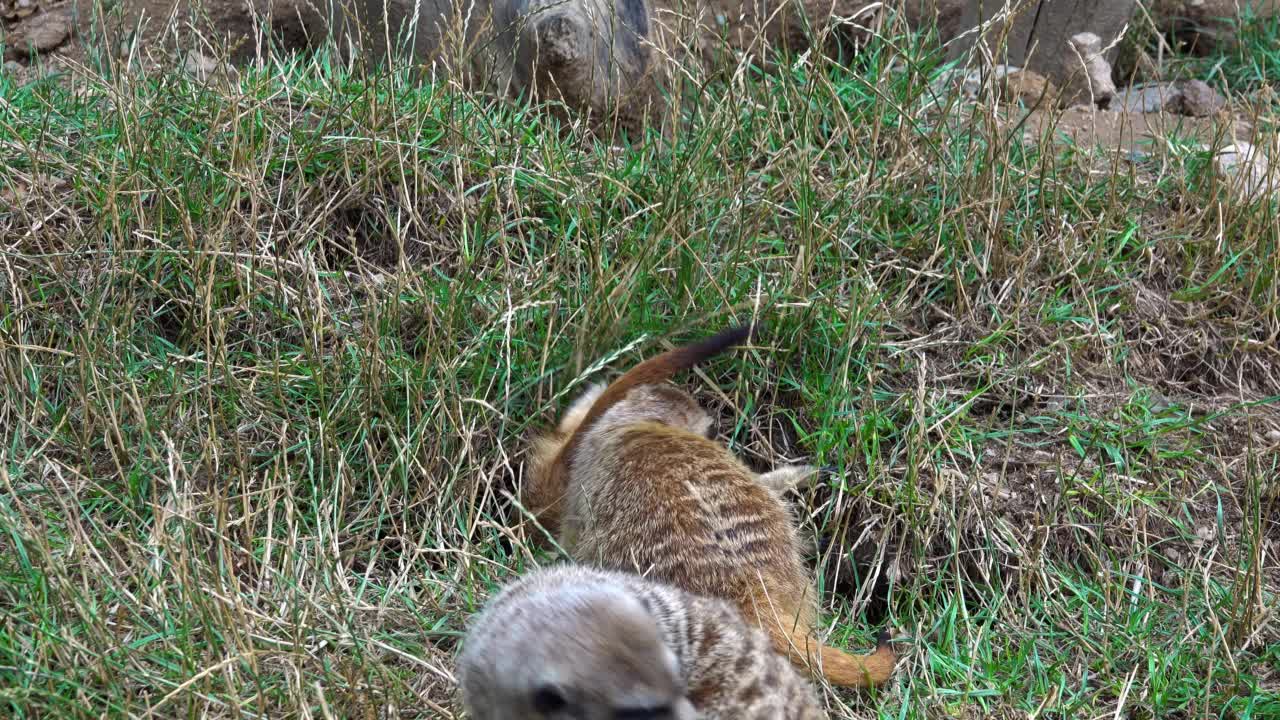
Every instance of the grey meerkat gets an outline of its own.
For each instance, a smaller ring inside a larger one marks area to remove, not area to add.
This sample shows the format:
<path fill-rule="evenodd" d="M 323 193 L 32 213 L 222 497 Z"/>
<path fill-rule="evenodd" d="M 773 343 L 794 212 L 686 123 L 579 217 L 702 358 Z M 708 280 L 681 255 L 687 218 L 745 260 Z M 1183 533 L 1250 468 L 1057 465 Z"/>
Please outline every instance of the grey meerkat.
<path fill-rule="evenodd" d="M 816 475 L 816 468 L 789 465 L 759 476 L 709 436 L 712 420 L 691 396 L 666 382 L 667 378 L 748 339 L 753 329 L 742 326 L 641 362 L 607 387 L 594 387 L 572 404 L 555 430 L 535 438 L 521 494 L 522 503 L 575 561 L 598 567 L 641 574 L 697 594 L 726 599 L 765 630 L 778 650 L 798 665 L 818 672 L 835 686 L 862 688 L 887 682 L 898 661 L 887 632 L 881 634 L 875 652 L 856 656 L 821 643 L 812 632 L 818 620 L 817 590 L 803 562 L 801 545 L 783 491 Z"/>
<path fill-rule="evenodd" d="M 519 718 L 550 720 L 818 720 L 826 717 L 813 688 L 786 659 L 774 651 L 767 637 L 725 601 L 699 596 L 636 576 L 568 564 L 534 571 L 506 586 L 487 603 L 468 629 L 456 668 L 464 707 L 474 720 L 512 720 Z"/>

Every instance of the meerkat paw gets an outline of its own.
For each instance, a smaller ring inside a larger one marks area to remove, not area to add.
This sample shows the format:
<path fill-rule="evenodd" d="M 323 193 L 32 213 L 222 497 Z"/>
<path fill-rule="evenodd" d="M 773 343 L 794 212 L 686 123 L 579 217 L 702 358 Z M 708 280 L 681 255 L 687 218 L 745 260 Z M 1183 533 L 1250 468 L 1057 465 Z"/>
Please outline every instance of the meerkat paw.
<path fill-rule="evenodd" d="M 758 476 L 761 484 L 779 493 L 783 493 L 810 482 L 825 470 L 824 469 L 809 465 L 787 465 Z"/>

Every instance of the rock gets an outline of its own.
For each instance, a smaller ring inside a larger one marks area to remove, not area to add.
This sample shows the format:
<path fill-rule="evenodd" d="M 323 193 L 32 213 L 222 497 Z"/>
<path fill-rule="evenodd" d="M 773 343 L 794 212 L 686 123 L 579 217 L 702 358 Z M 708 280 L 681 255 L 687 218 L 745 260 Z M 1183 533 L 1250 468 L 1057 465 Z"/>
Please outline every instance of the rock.
<path fill-rule="evenodd" d="M 1267 432 L 1265 436 L 1267 440 L 1273 443 L 1280 443 L 1280 429 L 1274 429 Z"/>
<path fill-rule="evenodd" d="M 16 61 L 10 60 L 4 62 L 3 66 L 4 74 L 7 75 L 15 76 L 24 70 L 24 66 Z"/>
<path fill-rule="evenodd" d="M 961 31 L 961 20 L 965 6 L 965 0 L 904 0 L 902 8 L 909 27 L 916 31 L 926 31 L 936 29 L 939 41 L 945 45 L 957 37 Z"/>
<path fill-rule="evenodd" d="M 1123 112 L 1140 113 L 1153 113 L 1163 111 L 1169 103 L 1180 98 L 1181 93 L 1173 83 L 1150 83 L 1152 84 L 1136 85 L 1122 89 L 1118 92 L 1112 104 L 1110 109 Z"/>
<path fill-rule="evenodd" d="M 961 81 L 960 90 L 965 96 L 971 99 L 978 99 L 986 83 L 992 81 L 1000 82 L 1007 76 L 1021 71 L 1021 68 L 1005 65 L 994 65 L 985 74 L 980 70 L 965 71 Z"/>
<path fill-rule="evenodd" d="M 214 78 L 235 78 L 238 74 L 237 70 L 224 62 L 215 60 L 197 52 L 190 52 L 183 63 L 183 71 L 204 83 Z"/>
<path fill-rule="evenodd" d="M 1113 76 L 1120 85 L 1124 86 L 1135 84 L 1162 81 L 1164 77 L 1164 73 L 1157 60 L 1147 48 L 1137 42 L 1122 42 L 1117 49 L 1116 56 L 1110 60 L 1113 68 Z"/>
<path fill-rule="evenodd" d="M 1111 66 L 1104 56 L 1101 38 L 1093 32 L 1082 32 L 1072 36 L 1068 42 L 1070 50 L 1068 62 L 1074 58 L 1075 64 L 1068 73 L 1068 79 L 1061 102 L 1065 106 L 1083 103 L 1091 106 L 1108 107 L 1117 91 L 1111 76 Z"/>
<path fill-rule="evenodd" d="M 1040 74 L 1030 70 L 1020 70 L 1009 74 L 1004 77 L 1002 100 L 1011 103 L 1017 101 L 1029 108 L 1033 108 L 1043 104 L 1048 105 L 1057 101 L 1059 92 L 1052 82 Z"/>
<path fill-rule="evenodd" d="M 199 79 L 205 79 L 211 74 L 215 72 L 218 68 L 217 62 L 198 53 L 192 53 L 188 55 L 184 63 L 184 71 L 189 74 L 195 76 Z"/>
<path fill-rule="evenodd" d="M 1214 168 L 1223 181 L 1229 183 L 1231 189 L 1246 199 L 1253 199 L 1267 193 L 1280 193 L 1280 179 L 1273 170 L 1267 157 L 1254 145 L 1244 142 L 1238 142 L 1221 149 L 1214 158 Z"/>
<path fill-rule="evenodd" d="M 1038 73 L 1013 66 L 997 65 L 984 72 L 978 70 L 956 71 L 939 79 L 934 88 L 936 93 L 944 96 L 953 89 L 958 89 L 967 99 L 976 100 L 984 96 L 984 87 L 993 90 L 997 101 L 1008 104 L 1020 103 L 1029 108 L 1055 102 L 1059 92 L 1052 82 Z"/>
<path fill-rule="evenodd" d="M 571 111 L 583 111 L 602 119 L 625 105 L 628 114 L 635 105 L 637 116 L 646 116 L 650 96 L 655 96 L 652 54 L 648 42 L 653 24 L 649 4 L 643 0 L 496 0 L 482 4 L 463 0 L 322 0 L 316 35 L 332 35 L 344 51 L 350 51 L 360 63 L 375 65 L 398 64 L 411 59 L 425 72 L 438 69 L 465 85 L 502 93 L 526 93 L 540 100 L 562 101 Z M 406 27 L 417 28 L 412 35 L 398 31 Z"/>
<path fill-rule="evenodd" d="M 1038 72 L 1060 87 L 1068 88 L 1076 74 L 1081 75 L 1075 92 L 1093 87 L 1095 99 L 1106 92 L 1105 83 L 1101 83 L 1100 65 L 1086 61 L 1085 66 L 1072 48 L 1072 42 L 1092 48 L 1092 41 L 1080 34 L 1089 33 L 1098 38 L 1097 57 L 1108 64 L 1115 57 L 1117 40 L 1128 24 L 1136 6 L 1136 0 L 1026 0 L 1015 3 L 1011 18 L 992 20 L 1003 4 L 997 0 L 966 0 L 960 22 L 961 34 L 948 47 L 948 59 L 962 59 L 976 50 L 979 56 L 991 58 L 991 62 L 1018 66 Z M 968 32 L 982 25 L 982 32 Z"/>
<path fill-rule="evenodd" d="M 1178 83 L 1154 83 L 1134 86 L 1120 91 L 1117 95 L 1112 109 L 1128 112 L 1141 113 L 1165 112 L 1196 117 L 1206 117 L 1214 115 L 1225 106 L 1225 99 L 1204 82 L 1197 80 L 1190 80 Z"/>
<path fill-rule="evenodd" d="M 60 47 L 70 36 L 73 30 L 73 24 L 69 15 L 60 9 L 31 16 L 9 35 L 5 52 L 5 59 L 15 59 L 29 56 L 33 53 L 44 53 Z"/>
<path fill-rule="evenodd" d="M 1180 85 L 1181 99 L 1177 112 L 1181 114 L 1196 117 L 1207 117 L 1215 114 L 1225 106 L 1225 99 L 1211 87 L 1202 81 L 1198 80 L 1187 80 Z"/>
<path fill-rule="evenodd" d="M 0 18 L 13 23 L 34 14 L 39 8 L 34 0 L 0 0 Z"/>

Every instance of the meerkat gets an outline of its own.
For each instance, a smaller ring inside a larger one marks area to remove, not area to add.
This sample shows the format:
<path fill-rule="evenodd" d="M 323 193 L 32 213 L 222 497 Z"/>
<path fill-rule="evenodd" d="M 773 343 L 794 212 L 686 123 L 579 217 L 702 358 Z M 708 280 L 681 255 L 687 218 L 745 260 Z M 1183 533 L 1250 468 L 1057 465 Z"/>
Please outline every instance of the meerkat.
<path fill-rule="evenodd" d="M 745 622 L 732 605 L 626 574 L 566 565 L 534 571 L 506 587 L 490 600 L 469 628 L 456 667 L 464 706 L 473 720 L 510 720 L 517 718 L 548 720 L 737 720 L 756 717 L 774 720 L 817 720 L 825 717 L 812 686 L 773 648 L 761 630 Z"/>
<path fill-rule="evenodd" d="M 815 475 L 815 468 L 790 465 L 759 476 L 710 437 L 711 418 L 692 397 L 664 381 L 672 375 L 748 339 L 751 328 L 737 328 L 644 361 L 606 387 L 592 387 L 569 408 L 556 430 L 535 439 L 521 498 L 524 505 L 572 558 L 583 564 L 644 575 L 696 594 L 726 599 L 765 630 L 776 649 L 801 667 L 812 668 L 836 686 L 862 688 L 887 682 L 897 662 L 887 632 L 880 635 L 875 652 L 855 656 L 819 642 L 812 632 L 818 617 L 816 589 L 805 568 L 798 533 L 782 492 Z"/>

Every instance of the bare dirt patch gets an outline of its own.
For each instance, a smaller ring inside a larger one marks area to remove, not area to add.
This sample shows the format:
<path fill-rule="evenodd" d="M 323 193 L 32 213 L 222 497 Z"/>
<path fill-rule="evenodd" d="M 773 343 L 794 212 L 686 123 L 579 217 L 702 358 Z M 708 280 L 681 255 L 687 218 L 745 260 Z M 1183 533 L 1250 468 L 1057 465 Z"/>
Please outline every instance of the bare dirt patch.
<path fill-rule="evenodd" d="M 1129 151 L 1148 151 L 1154 146 L 1174 139 L 1208 146 L 1224 144 L 1253 138 L 1253 126 L 1247 119 L 1225 111 L 1211 117 L 1195 117 L 1166 113 L 1120 112 L 1077 106 L 1060 112 L 1038 110 L 1028 114 L 1026 130 L 1037 138 L 1049 133 L 1058 140 L 1066 140 L 1079 147 Z"/>

